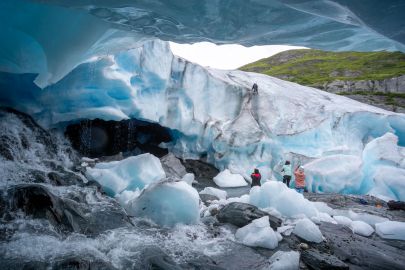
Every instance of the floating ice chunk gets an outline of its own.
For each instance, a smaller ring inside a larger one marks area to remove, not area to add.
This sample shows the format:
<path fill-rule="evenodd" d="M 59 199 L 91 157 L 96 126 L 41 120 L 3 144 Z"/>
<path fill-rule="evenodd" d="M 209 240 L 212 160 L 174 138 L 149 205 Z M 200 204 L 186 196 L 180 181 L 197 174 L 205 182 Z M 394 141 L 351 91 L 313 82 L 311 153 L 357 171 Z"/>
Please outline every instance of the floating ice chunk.
<path fill-rule="evenodd" d="M 375 224 L 376 232 L 381 238 L 390 239 L 405 240 L 405 222 L 391 221 L 386 221 L 384 222 Z"/>
<path fill-rule="evenodd" d="M 301 219 L 296 222 L 296 225 L 293 231 L 294 234 L 307 241 L 312 242 L 319 243 L 323 241 L 323 236 L 317 225 L 315 225 L 312 221 L 307 218 L 303 218 L 305 219 Z"/>
<path fill-rule="evenodd" d="M 216 184 L 220 187 L 238 187 L 245 186 L 248 184 L 240 174 L 233 174 L 227 169 L 225 169 L 225 170 L 221 172 L 216 176 L 213 179 Z"/>
<path fill-rule="evenodd" d="M 200 191 L 200 194 L 206 194 L 216 196 L 217 198 L 226 200 L 227 194 L 227 192 L 216 188 L 211 187 L 207 187 Z"/>
<path fill-rule="evenodd" d="M 137 188 L 141 189 L 145 187 L 145 185 L 153 183 L 165 178 L 165 173 L 158 158 L 150 154 L 144 154 L 135 156 L 119 161 L 100 163 L 96 164 L 94 168 L 87 168 L 86 173 L 87 176 L 101 184 L 106 192 L 111 196 L 112 196 L 125 190 L 136 190 Z"/>
<path fill-rule="evenodd" d="M 344 216 L 334 216 L 333 218 L 335 219 L 337 223 L 345 226 L 349 227 L 352 222 L 353 221 L 349 218 Z"/>
<path fill-rule="evenodd" d="M 278 239 L 276 234 L 270 226 L 269 219 L 268 215 L 264 217 L 254 220 L 249 224 L 243 227 L 238 229 L 235 234 L 235 239 L 245 245 L 255 247 L 260 247 L 272 249 L 276 248 L 278 245 Z"/>
<path fill-rule="evenodd" d="M 262 269 L 263 270 L 295 270 L 299 269 L 299 265 L 300 253 L 296 251 L 287 251 L 289 252 L 282 251 L 278 251 L 272 255 L 269 260 L 270 264 L 271 265 Z"/>
<path fill-rule="evenodd" d="M 293 217 L 298 215 L 303 214 L 308 217 L 318 216 L 318 211 L 313 204 L 313 203 L 304 198 L 302 195 L 291 189 L 281 182 L 273 181 L 268 181 L 260 187 L 253 187 L 250 192 L 250 203 L 260 208 L 266 208 L 271 207 L 275 208 L 278 212 L 284 216 L 289 217 Z"/>
<path fill-rule="evenodd" d="M 374 231 L 374 229 L 368 224 L 362 221 L 353 221 L 350 225 L 350 227 L 354 233 L 364 236 L 370 236 Z"/>
<path fill-rule="evenodd" d="M 189 173 L 185 174 L 182 178 L 182 182 L 183 181 L 190 185 L 191 186 L 195 179 L 195 177 L 193 173 Z"/>
<path fill-rule="evenodd" d="M 185 182 L 181 181 L 176 181 L 166 180 L 161 182 L 151 185 L 144 189 L 142 193 L 136 199 L 129 202 L 126 207 L 127 212 L 135 216 L 139 216 L 149 218 L 156 223 L 162 226 L 173 226 L 178 223 L 189 224 L 197 223 L 199 219 L 199 196 L 196 190 Z"/>

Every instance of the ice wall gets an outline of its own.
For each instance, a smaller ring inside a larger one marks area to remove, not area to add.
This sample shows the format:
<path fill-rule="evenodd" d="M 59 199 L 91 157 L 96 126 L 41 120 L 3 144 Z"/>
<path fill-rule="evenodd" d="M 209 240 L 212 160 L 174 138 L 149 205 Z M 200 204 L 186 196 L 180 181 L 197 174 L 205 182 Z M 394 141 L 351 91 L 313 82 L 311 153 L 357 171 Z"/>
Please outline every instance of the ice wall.
<path fill-rule="evenodd" d="M 157 123 L 172 130 L 174 142 L 166 145 L 175 155 L 186 158 L 196 158 L 203 155 L 220 169 L 228 168 L 231 172 L 242 174 L 247 180 L 252 169 L 257 166 L 263 173 L 263 180 L 270 178 L 280 178 L 278 168 L 285 158 L 292 160 L 293 164 L 307 164 L 307 186 L 311 191 L 324 192 L 365 193 L 373 191 L 386 197 L 400 199 L 403 193 L 381 191 L 381 186 L 384 190 L 403 182 L 390 181 L 380 170 L 388 168 L 403 173 L 404 161 L 386 162 L 375 153 L 386 148 L 385 144 L 372 142 L 383 136 L 389 136 L 390 151 L 397 151 L 399 158 L 403 160 L 403 146 L 405 142 L 405 116 L 360 103 L 353 100 L 263 75 L 238 71 L 222 71 L 202 67 L 171 55 L 168 44 L 160 41 L 146 42 L 142 47 L 109 55 L 101 55 L 80 65 L 57 83 L 42 90 L 34 89 L 35 96 L 28 101 L 24 98 L 27 88 L 35 86 L 29 84 L 19 88 L 9 81 L 3 81 L 3 89 L 14 89 L 12 96 L 2 93 L 0 100 L 6 98 L 32 115 L 44 125 L 49 127 L 84 118 L 112 120 L 135 118 Z M 249 90 L 255 81 L 259 86 L 259 95 L 253 95 Z M 376 165 L 385 165 L 375 171 Z"/>
<path fill-rule="evenodd" d="M 0 28 L 2 35 L 0 46 L 0 71 L 39 74 L 35 82 L 42 88 L 63 78 L 71 70 L 91 57 L 97 57 L 99 53 L 112 54 L 120 50 L 138 47 L 143 41 L 156 38 L 184 43 L 192 43 L 200 41 L 211 41 L 219 44 L 228 43 L 236 43 L 246 45 L 290 44 L 330 50 L 396 50 L 405 51 L 404 17 L 402 13 L 403 2 L 399 0 L 382 1 L 378 0 L 361 1 L 339 0 L 322 1 L 290 0 L 207 1 L 193 0 L 186 1 L 178 0 L 168 1 L 162 0 L 150 1 L 112 0 L 92 1 L 50 0 L 46 1 L 26 0 L 2 0 L 0 4 Z"/>

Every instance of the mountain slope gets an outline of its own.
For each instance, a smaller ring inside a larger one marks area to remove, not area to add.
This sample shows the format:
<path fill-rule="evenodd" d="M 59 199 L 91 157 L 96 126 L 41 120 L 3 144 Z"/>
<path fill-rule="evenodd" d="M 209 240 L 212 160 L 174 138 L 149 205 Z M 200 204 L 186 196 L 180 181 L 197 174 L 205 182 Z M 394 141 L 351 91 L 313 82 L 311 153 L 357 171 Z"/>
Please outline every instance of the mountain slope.
<path fill-rule="evenodd" d="M 332 52 L 317 50 L 310 50 L 302 49 L 282 52 L 271 57 L 267 58 L 251 63 L 240 68 L 240 70 L 261 73 L 323 90 L 348 96 L 370 104 L 384 107 L 385 109 L 396 110 L 405 108 L 405 54 L 400 52 Z"/>

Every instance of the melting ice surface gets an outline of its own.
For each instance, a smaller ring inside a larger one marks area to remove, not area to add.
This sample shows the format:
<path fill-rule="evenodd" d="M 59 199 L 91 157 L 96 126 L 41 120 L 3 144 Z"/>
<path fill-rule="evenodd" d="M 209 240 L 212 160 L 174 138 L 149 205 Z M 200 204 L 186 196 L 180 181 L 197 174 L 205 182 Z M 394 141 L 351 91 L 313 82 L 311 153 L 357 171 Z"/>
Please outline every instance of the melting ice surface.
<path fill-rule="evenodd" d="M 135 118 L 158 123 L 173 130 L 174 143 L 165 145 L 177 156 L 185 158 L 197 158 L 204 155 L 210 163 L 222 170 L 227 169 L 248 179 L 254 166 L 261 170 L 264 179 L 281 179 L 280 166 L 287 158 L 295 165 L 300 163 L 307 167 L 307 188 L 312 192 L 369 193 L 387 199 L 405 200 L 402 186 L 405 181 L 405 116 L 360 103 L 353 100 L 263 75 L 238 71 L 223 71 L 201 67 L 174 56 L 170 52 L 168 44 L 160 41 L 146 42 L 142 47 L 109 55 L 102 54 L 80 65 L 57 83 L 42 90 L 32 89 L 34 97 L 27 101 L 23 97 L 29 85 L 16 89 L 13 95 L 6 96 L 11 103 L 35 116 L 43 125 L 50 126 L 83 118 L 102 118 L 108 120 Z M 255 81 L 259 86 L 259 95 L 253 95 L 249 90 Z"/>

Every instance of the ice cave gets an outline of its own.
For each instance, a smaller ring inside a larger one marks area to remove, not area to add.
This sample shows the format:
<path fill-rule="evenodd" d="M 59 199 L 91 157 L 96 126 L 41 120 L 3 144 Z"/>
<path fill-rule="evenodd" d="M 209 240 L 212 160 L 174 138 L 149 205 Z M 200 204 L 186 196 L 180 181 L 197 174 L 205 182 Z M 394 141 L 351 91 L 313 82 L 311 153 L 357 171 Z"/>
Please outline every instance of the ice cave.
<path fill-rule="evenodd" d="M 405 114 L 387 110 L 340 95 L 263 74 L 238 70 L 223 70 L 202 66 L 172 54 L 168 41 L 189 44 L 204 41 L 220 44 L 261 45 L 286 44 L 336 52 L 347 51 L 405 51 L 405 2 L 398 0 L 282 0 L 214 1 L 46 0 L 2 0 L 0 4 L 0 29 L 3 34 L 0 43 L 0 269 L 403 269 L 405 241 Z M 305 170 L 305 191 L 302 195 L 294 189 L 300 182 L 293 177 L 290 188 L 283 183 L 282 169 L 285 159 Z M 251 173 L 255 168 L 261 171 L 260 186 L 252 186 Z M 258 94 L 251 91 L 254 83 L 260 86 Z"/>

